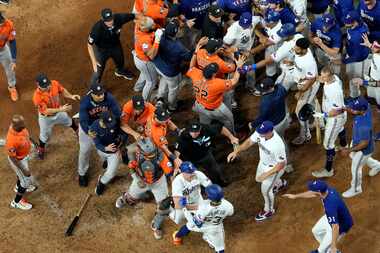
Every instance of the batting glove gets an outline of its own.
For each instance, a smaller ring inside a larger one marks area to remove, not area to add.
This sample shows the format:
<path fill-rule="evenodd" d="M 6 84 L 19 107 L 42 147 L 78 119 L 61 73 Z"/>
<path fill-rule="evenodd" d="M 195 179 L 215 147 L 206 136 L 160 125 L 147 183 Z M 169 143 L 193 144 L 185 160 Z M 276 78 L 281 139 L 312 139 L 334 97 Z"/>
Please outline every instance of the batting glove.
<path fill-rule="evenodd" d="M 163 30 L 161 29 L 157 29 L 155 33 L 155 41 L 159 43 L 163 34 Z"/>
<path fill-rule="evenodd" d="M 185 197 L 181 197 L 179 200 L 179 204 L 181 207 L 182 208 L 186 207 L 187 203 L 187 199 Z"/>
<path fill-rule="evenodd" d="M 325 111 L 325 113 L 314 112 L 316 113 L 313 113 L 313 117 L 316 118 L 327 118 L 328 116 L 328 115 Z"/>

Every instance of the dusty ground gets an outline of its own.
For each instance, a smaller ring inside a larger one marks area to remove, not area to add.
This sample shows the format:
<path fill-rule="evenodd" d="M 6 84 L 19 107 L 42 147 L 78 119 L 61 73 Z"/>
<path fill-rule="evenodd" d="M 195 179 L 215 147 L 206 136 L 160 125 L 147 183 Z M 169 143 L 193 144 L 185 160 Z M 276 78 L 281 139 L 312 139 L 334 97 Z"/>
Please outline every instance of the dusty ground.
<path fill-rule="evenodd" d="M 73 237 L 67 239 L 63 236 L 66 227 L 73 217 L 86 193 L 93 192 L 97 176 L 101 172 L 100 163 L 92 162 L 90 187 L 86 189 L 79 188 L 76 179 L 76 169 L 78 145 L 74 134 L 68 129 L 56 128 L 49 147 L 46 161 L 32 161 L 31 166 L 41 185 L 41 189 L 27 198 L 34 204 L 34 210 L 25 213 L 19 210 L 9 209 L 9 203 L 14 195 L 12 191 L 15 180 L 14 174 L 10 170 L 3 151 L 0 156 L 1 165 L 0 176 L 0 252 L 167 252 L 211 252 L 198 234 L 189 235 L 182 247 L 172 247 L 169 234 L 176 228 L 171 222 L 165 222 L 165 238 L 161 241 L 155 241 L 149 228 L 149 223 L 154 211 L 154 203 L 139 204 L 135 209 L 115 210 L 114 201 L 130 180 L 124 176 L 126 167 L 120 168 L 120 175 L 102 197 L 93 197 L 83 215 Z M 110 7 L 117 11 L 130 11 L 132 0 L 121 1 L 91 0 L 14 0 L 12 6 L 5 9 L 8 17 L 14 20 L 18 34 L 18 87 L 22 99 L 14 105 L 8 98 L 3 74 L 1 74 L 0 92 L 3 98 L 0 102 L 0 137 L 5 134 L 12 114 L 20 113 L 27 117 L 29 127 L 34 137 L 38 136 L 36 110 L 32 107 L 31 98 L 34 87 L 33 79 L 39 71 L 46 72 L 51 78 L 59 80 L 69 89 L 80 94 L 85 92 L 90 74 L 90 63 L 86 49 L 86 38 L 91 25 L 97 20 L 100 9 L 104 7 Z M 226 190 L 226 196 L 235 206 L 236 214 L 225 222 L 227 248 L 226 252 L 292 253 L 306 252 L 317 247 L 311 233 L 312 226 L 322 214 L 322 208 L 319 200 L 305 200 L 291 201 L 277 197 L 277 213 L 272 220 L 259 224 L 254 221 L 253 217 L 263 206 L 259 185 L 254 182 L 255 167 L 257 163 L 257 150 L 253 149 L 243 155 L 241 160 L 225 168 L 233 182 Z M 369 178 L 365 169 L 363 181 L 364 192 L 361 196 L 347 201 L 355 221 L 354 229 L 345 237 L 341 248 L 344 253 L 380 253 L 380 244 L 378 237 L 380 230 L 379 212 L 380 178 Z M 311 178 L 311 171 L 323 167 L 324 151 L 314 143 L 292 151 L 296 172 L 286 176 L 290 183 L 289 192 L 305 191 L 305 182 Z M 121 103 L 131 96 L 132 82 L 126 82 L 114 77 L 111 70 L 105 74 L 104 83 L 115 94 Z M 350 160 L 337 155 L 336 176 L 328 182 L 342 192 L 348 187 L 350 178 L 349 166 Z M 123 38 L 128 66 L 133 66 L 130 53 L 132 32 L 132 24 L 128 24 L 123 33 Z M 256 111 L 257 98 L 243 97 L 240 102 L 245 105 L 243 109 L 251 119 Z M 188 116 L 185 112 L 174 117 L 174 121 L 182 125 L 181 117 Z M 294 125 L 288 134 L 293 137 L 297 132 Z M 374 157 L 379 157 L 380 152 L 376 152 Z M 227 145 L 225 152 L 231 151 Z M 377 115 L 375 123 L 380 119 Z"/>

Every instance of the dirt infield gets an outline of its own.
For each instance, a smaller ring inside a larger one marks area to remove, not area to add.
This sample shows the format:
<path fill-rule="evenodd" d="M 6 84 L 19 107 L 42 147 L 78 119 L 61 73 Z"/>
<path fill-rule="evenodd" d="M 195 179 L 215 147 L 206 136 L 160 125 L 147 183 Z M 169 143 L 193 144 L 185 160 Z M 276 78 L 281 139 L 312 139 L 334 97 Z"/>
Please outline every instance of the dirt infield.
<path fill-rule="evenodd" d="M 16 178 L 9 167 L 3 150 L 0 155 L 0 252 L 8 253 L 15 252 L 155 252 L 163 253 L 182 252 L 212 252 L 198 234 L 193 234 L 184 240 L 184 245 L 180 247 L 172 246 L 170 235 L 176 228 L 171 221 L 166 221 L 164 227 L 165 237 L 160 241 L 155 240 L 150 229 L 150 223 L 155 207 L 154 203 L 140 203 L 136 207 L 117 210 L 114 206 L 115 200 L 131 180 L 126 176 L 126 167 L 122 166 L 117 177 L 102 197 L 93 197 L 84 212 L 72 238 L 64 238 L 64 231 L 77 211 L 87 192 L 93 192 L 97 177 L 102 169 L 94 151 L 92 162 L 90 186 L 85 189 L 79 188 L 76 177 L 78 146 L 75 134 L 71 130 L 57 127 L 48 148 L 47 158 L 43 161 L 32 160 L 31 167 L 40 184 L 39 190 L 28 197 L 34 208 L 29 213 L 9 208 L 9 204 L 14 195 L 12 191 Z M 20 102 L 12 103 L 8 97 L 3 71 L 0 76 L 0 93 L 3 98 L 0 102 L 1 136 L 5 135 L 12 114 L 17 113 L 24 115 L 33 136 L 38 138 L 37 114 L 32 105 L 31 98 L 35 88 L 33 80 L 38 72 L 45 72 L 53 79 L 60 80 L 69 90 L 83 95 L 87 89 L 91 66 L 87 51 L 86 40 L 91 26 L 98 18 L 100 10 L 105 7 L 113 8 L 114 12 L 131 11 L 132 0 L 117 1 L 95 0 L 14 0 L 10 7 L 0 6 L 15 23 L 17 34 L 18 57 L 17 66 L 18 89 L 20 94 Z M 317 247 L 310 230 L 323 213 L 322 206 L 319 200 L 289 200 L 278 197 L 276 216 L 264 223 L 254 222 L 254 215 L 264 206 L 259 186 L 255 181 L 255 167 L 258 161 L 257 147 L 242 154 L 239 160 L 224 168 L 233 182 L 226 189 L 226 198 L 234 204 L 236 214 L 225 222 L 227 252 L 264 253 L 295 253 L 308 252 Z M 367 167 L 363 174 L 363 195 L 346 201 L 353 215 L 355 224 L 352 230 L 344 239 L 340 248 L 343 253 L 380 253 L 380 234 L 380 176 L 369 179 Z M 289 180 L 290 186 L 287 192 L 297 192 L 305 190 L 305 182 L 311 178 L 311 171 L 323 167 L 324 150 L 313 141 L 310 145 L 291 150 L 294 162 L 295 172 L 284 177 Z M 133 83 L 117 79 L 112 72 L 113 64 L 109 64 L 103 80 L 107 88 L 123 103 L 131 96 Z M 327 181 L 340 191 L 347 190 L 350 180 L 350 160 L 338 154 L 335 168 L 337 174 Z M 133 23 L 129 23 L 122 33 L 127 65 L 135 71 L 130 52 L 132 47 Z M 243 96 L 239 101 L 248 118 L 254 118 L 258 98 Z M 189 117 L 189 111 L 176 114 L 173 120 L 182 127 L 186 122 L 182 120 Z M 232 150 L 229 145 L 220 150 L 219 158 L 224 161 L 226 152 Z M 289 137 L 294 137 L 297 131 L 297 123 L 289 131 Z M 182 94 L 182 99 L 190 100 L 187 87 Z M 380 122 L 377 114 L 373 122 Z M 380 157 L 378 150 L 374 157 Z"/>

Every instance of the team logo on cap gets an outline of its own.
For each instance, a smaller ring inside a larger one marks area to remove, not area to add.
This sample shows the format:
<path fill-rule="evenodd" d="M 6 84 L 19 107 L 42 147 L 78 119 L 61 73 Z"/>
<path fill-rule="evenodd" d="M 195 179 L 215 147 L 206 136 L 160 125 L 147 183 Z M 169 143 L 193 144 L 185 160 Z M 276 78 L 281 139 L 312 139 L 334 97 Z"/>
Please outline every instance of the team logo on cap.
<path fill-rule="evenodd" d="M 43 83 L 47 83 L 47 79 L 45 77 L 43 80 Z"/>

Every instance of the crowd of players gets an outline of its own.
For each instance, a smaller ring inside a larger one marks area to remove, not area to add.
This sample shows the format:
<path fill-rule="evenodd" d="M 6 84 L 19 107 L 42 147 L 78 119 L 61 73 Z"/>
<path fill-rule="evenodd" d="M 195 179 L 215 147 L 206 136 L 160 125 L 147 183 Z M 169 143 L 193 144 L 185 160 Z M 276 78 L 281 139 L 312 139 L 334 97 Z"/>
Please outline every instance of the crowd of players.
<path fill-rule="evenodd" d="M 95 194 L 102 195 L 116 174 L 121 163 L 128 165 L 132 179 L 128 189 L 116 201 L 116 208 L 132 205 L 147 197 L 146 193 L 151 191 L 157 204 L 157 210 L 150 226 L 156 239 L 162 239 L 162 223 L 167 216 L 177 224 L 187 223 L 173 233 L 173 242 L 177 245 L 182 244 L 182 238 L 192 231 L 203 233 L 203 239 L 217 252 L 224 252 L 224 237 L 223 220 L 234 213 L 232 204 L 223 198 L 223 187 L 229 183 L 213 154 L 214 138 L 223 135 L 234 148 L 226 158 L 231 163 L 239 154 L 255 144 L 259 145 L 260 157 L 255 180 L 260 183 L 264 202 L 264 209 L 254 218 L 258 221 L 267 220 L 275 214 L 275 194 L 289 185 L 281 176 L 294 170 L 285 131 L 294 119 L 288 103 L 293 99 L 288 95 L 293 93 L 296 101 L 295 113 L 300 125 L 299 135 L 290 142 L 294 145 L 302 145 L 311 141 L 311 129 L 321 124 L 324 129 L 323 145 L 326 152 L 326 162 L 323 168 L 312 173 L 317 178 L 334 176 L 333 162 L 337 151 L 352 158 L 352 179 L 350 188 L 343 193 L 343 197 L 354 197 L 362 192 L 362 168 L 366 163 L 371 169 L 368 175 L 375 176 L 380 170 L 380 162 L 371 157 L 374 150 L 374 139 L 380 139 L 380 134 L 373 134 L 370 100 L 380 111 L 380 4 L 375 0 L 360 0 L 357 7 L 352 0 L 318 1 L 289 0 L 207 0 L 189 1 L 135 0 L 133 13 L 113 13 L 111 9 L 102 9 L 100 20 L 93 26 L 88 39 L 88 50 L 93 68 L 90 88 L 86 96 L 73 95 L 58 82 L 41 73 L 36 78 L 37 87 L 32 100 L 38 109 L 40 134 L 37 146 L 39 159 L 45 159 L 46 148 L 54 125 L 70 126 L 79 136 L 78 180 L 81 187 L 88 187 L 91 150 L 95 147 L 103 164 L 104 172 L 98 179 Z M 288 198 L 319 197 L 323 200 L 326 213 L 312 230 L 320 245 L 314 252 L 337 251 L 337 240 L 352 227 L 352 219 L 347 208 L 337 192 L 320 179 L 308 183 L 308 192 L 296 195 L 286 194 Z M 6 145 L 10 164 L 18 176 L 12 207 L 28 210 L 33 206 L 23 198 L 24 193 L 37 190 L 27 164 L 31 146 L 23 117 L 15 115 L 8 133 Z M 110 92 L 101 83 L 107 61 L 111 58 L 116 64 L 115 76 L 130 80 L 134 79 L 134 73 L 125 68 L 123 49 L 120 39 L 122 26 L 131 21 L 135 22 L 133 60 L 140 73 L 133 89 L 137 94 L 121 108 Z M 239 145 L 241 134 L 235 123 L 234 111 L 239 109 L 239 98 L 233 90 L 238 86 L 252 95 L 260 96 L 259 114 L 249 125 L 252 135 Z M 183 109 L 178 97 L 180 89 L 188 83 L 192 84 L 195 100 L 192 110 L 199 116 L 181 130 L 171 119 L 171 115 Z M 13 30 L 7 27 L 9 34 L 3 46 L 7 51 L 8 69 L 12 74 L 11 55 L 15 60 L 15 42 Z M 81 101 L 79 114 L 72 118 L 68 114 L 72 109 L 70 104 L 60 105 L 60 96 Z M 354 116 L 351 146 L 346 137 L 347 113 Z M 176 137 L 174 148 L 170 145 L 167 137 L 170 130 Z M 343 78 L 348 84 L 349 96 L 345 99 Z M 323 94 L 321 107 L 317 96 L 321 85 Z M 11 93 L 12 100 L 17 101 L 14 84 Z M 367 97 L 361 96 L 361 86 L 366 87 Z M 310 109 L 309 118 L 302 114 L 306 107 Z M 200 193 L 204 187 L 206 199 Z M 11 24 L 3 17 L 3 24 Z"/>

